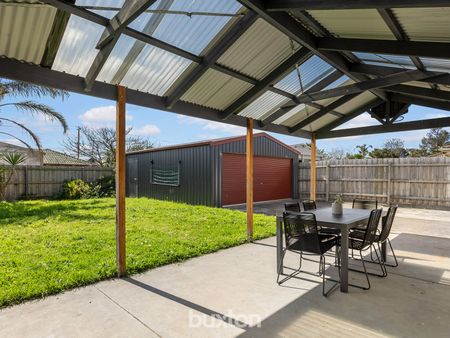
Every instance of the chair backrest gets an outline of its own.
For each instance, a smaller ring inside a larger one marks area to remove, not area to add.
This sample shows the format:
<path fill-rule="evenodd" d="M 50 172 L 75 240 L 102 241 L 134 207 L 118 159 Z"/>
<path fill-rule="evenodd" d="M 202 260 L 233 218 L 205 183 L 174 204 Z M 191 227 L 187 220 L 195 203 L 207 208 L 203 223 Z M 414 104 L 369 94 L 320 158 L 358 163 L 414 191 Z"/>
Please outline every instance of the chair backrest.
<path fill-rule="evenodd" d="M 320 254 L 320 242 L 318 229 L 315 215 L 311 213 L 295 213 L 283 212 L 284 230 L 287 249 L 291 248 L 297 250 L 313 253 Z"/>
<path fill-rule="evenodd" d="M 314 210 L 317 209 L 316 204 L 314 200 L 307 200 L 302 202 L 304 211 Z"/>
<path fill-rule="evenodd" d="M 378 209 L 378 204 L 377 200 L 367 200 L 353 199 L 353 201 L 352 208 L 359 209 Z"/>
<path fill-rule="evenodd" d="M 382 209 L 375 209 L 371 211 L 371 212 L 366 229 L 365 228 L 365 233 L 363 241 L 363 248 L 372 245 L 376 236 L 376 234 L 378 227 L 379 221 L 382 213 Z"/>
<path fill-rule="evenodd" d="M 297 202 L 293 203 L 285 203 L 285 211 L 300 212 L 301 212 L 300 204 Z"/>
<path fill-rule="evenodd" d="M 395 215 L 397 210 L 398 206 L 391 206 L 388 210 L 387 214 L 383 221 L 383 225 L 382 230 L 380 236 L 380 241 L 384 242 L 388 237 L 390 233 Z"/>

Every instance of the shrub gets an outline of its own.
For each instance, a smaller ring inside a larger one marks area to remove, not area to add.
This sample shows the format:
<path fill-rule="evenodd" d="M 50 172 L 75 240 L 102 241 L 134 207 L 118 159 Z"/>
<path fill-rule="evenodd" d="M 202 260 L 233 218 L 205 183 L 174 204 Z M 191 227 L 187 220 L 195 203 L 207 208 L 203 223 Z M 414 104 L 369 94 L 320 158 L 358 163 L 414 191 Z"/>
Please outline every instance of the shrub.
<path fill-rule="evenodd" d="M 113 176 L 105 176 L 95 181 L 92 185 L 93 189 L 98 190 L 98 195 L 95 197 L 114 197 L 115 195 L 115 177 Z"/>
<path fill-rule="evenodd" d="M 78 199 L 83 198 L 89 195 L 90 194 L 91 186 L 87 183 L 80 179 L 74 179 L 63 184 L 63 191 L 61 197 L 63 199 Z"/>

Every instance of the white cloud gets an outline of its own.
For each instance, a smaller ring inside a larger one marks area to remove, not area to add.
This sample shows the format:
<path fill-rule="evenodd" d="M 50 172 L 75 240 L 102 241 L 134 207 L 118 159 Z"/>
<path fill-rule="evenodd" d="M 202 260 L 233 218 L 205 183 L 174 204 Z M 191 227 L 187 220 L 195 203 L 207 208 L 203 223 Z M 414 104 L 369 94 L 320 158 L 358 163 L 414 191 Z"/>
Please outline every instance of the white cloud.
<path fill-rule="evenodd" d="M 156 125 L 150 124 L 148 124 L 138 128 L 133 127 L 132 131 L 131 129 L 131 134 L 137 136 L 152 136 L 160 134 L 160 130 Z"/>
<path fill-rule="evenodd" d="M 98 128 L 99 127 L 113 127 L 116 120 L 116 108 L 113 104 L 109 106 L 103 106 L 92 108 L 88 110 L 81 115 L 79 117 L 84 125 L 86 126 Z M 133 116 L 127 113 L 126 120 L 129 121 L 133 119 Z"/>
<path fill-rule="evenodd" d="M 380 125 L 380 124 L 376 119 L 372 118 L 369 114 L 365 113 L 365 114 L 360 115 L 335 129 L 341 129 L 356 128 L 363 127 L 367 126 Z"/>
<path fill-rule="evenodd" d="M 218 136 L 217 133 L 220 133 L 233 136 L 236 136 L 245 134 L 246 130 L 244 127 L 237 126 L 219 122 L 205 120 L 188 116 L 178 115 L 177 117 L 180 124 L 189 125 L 196 125 L 200 126 L 202 130 L 211 131 L 211 133 L 201 134 L 205 136 L 209 135 L 210 138 Z"/>
<path fill-rule="evenodd" d="M 429 119 L 442 118 L 449 117 L 449 115 L 448 114 L 440 113 L 430 113 L 425 115 L 424 119 Z"/>

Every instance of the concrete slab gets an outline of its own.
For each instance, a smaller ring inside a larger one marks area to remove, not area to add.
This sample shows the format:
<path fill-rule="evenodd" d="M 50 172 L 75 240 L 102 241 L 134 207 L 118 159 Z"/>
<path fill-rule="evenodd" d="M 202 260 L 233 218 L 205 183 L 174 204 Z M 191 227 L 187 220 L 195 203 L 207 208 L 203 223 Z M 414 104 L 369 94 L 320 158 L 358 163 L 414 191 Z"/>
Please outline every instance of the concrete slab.
<path fill-rule="evenodd" d="M 0 310 L 0 337 L 239 337 L 401 337 L 448 337 L 450 310 L 450 252 L 450 221 L 426 220 L 427 212 L 408 218 L 403 211 L 394 224 L 392 242 L 400 262 L 399 268 L 389 268 L 389 276 L 385 278 L 371 277 L 372 287 L 368 292 L 352 287 L 347 295 L 338 291 L 325 299 L 321 294 L 321 278 L 303 274 L 281 286 L 276 285 L 275 262 L 275 239 L 271 238 L 252 244 L 248 244 L 192 259 L 183 263 L 165 266 L 125 279 L 114 279 L 55 296 Z M 298 256 L 291 254 L 286 257 L 286 264 L 293 267 L 298 266 Z M 304 270 L 317 273 L 318 263 L 304 262 Z M 352 283 L 363 283 L 363 275 L 353 272 L 350 276 Z M 449 214 L 429 216 L 450 220 Z M 327 273 L 336 277 L 336 268 L 330 267 Z"/>

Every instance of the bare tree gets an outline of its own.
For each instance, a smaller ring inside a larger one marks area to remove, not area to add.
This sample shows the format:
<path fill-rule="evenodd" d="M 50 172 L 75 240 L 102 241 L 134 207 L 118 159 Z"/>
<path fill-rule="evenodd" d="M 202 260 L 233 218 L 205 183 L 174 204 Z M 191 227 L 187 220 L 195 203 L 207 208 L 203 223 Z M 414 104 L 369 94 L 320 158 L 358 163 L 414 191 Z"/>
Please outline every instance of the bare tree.
<path fill-rule="evenodd" d="M 116 132 L 114 128 L 96 128 L 82 127 L 80 130 L 79 135 L 71 135 L 67 137 L 63 143 L 65 150 L 69 153 L 73 155 L 79 154 L 82 158 L 93 162 L 101 166 L 115 166 L 116 140 Z M 154 143 L 147 139 L 139 136 L 131 136 L 130 133 L 133 128 L 129 128 L 126 132 L 127 137 L 126 142 L 126 151 L 134 151 L 146 149 L 154 147 Z"/>

